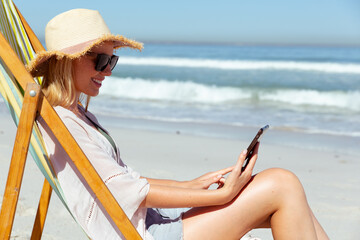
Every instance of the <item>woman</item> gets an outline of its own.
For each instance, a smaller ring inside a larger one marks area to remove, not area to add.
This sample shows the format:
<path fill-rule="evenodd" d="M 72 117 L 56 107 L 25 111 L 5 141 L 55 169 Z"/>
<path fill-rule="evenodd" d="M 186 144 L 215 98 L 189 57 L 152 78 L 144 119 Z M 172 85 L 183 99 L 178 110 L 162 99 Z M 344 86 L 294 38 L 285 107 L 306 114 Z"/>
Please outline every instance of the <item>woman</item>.
<path fill-rule="evenodd" d="M 256 228 L 271 228 L 275 239 L 329 239 L 309 208 L 304 191 L 298 179 L 290 172 L 280 169 L 270 169 L 252 176 L 252 171 L 256 162 L 259 145 L 257 145 L 248 167 L 243 172 L 241 168 L 247 151 L 241 153 L 235 166 L 209 173 L 191 181 L 181 182 L 177 181 L 145 178 L 125 165 L 120 158 L 119 150 L 107 131 L 100 125 L 94 116 L 78 103 L 82 94 L 92 97 L 97 96 L 102 83 L 116 65 L 117 56 L 113 55 L 114 50 L 121 47 L 127 47 L 142 50 L 141 44 L 123 37 L 112 35 L 98 12 L 84 9 L 75 9 L 56 16 L 46 26 L 46 43 L 48 51 L 38 54 L 35 60 L 27 68 L 33 76 L 43 76 L 43 91 L 92 164 L 143 238 L 148 239 L 239 239 L 250 230 Z M 113 223 L 75 167 L 43 120 L 38 119 L 53 166 L 63 190 L 68 205 L 73 215 L 92 239 L 116 239 L 123 238 L 120 232 L 113 227 Z M 207 189 L 213 184 L 219 184 L 219 188 L 214 190 Z M 228 174 L 228 178 L 224 179 L 223 175 Z"/>

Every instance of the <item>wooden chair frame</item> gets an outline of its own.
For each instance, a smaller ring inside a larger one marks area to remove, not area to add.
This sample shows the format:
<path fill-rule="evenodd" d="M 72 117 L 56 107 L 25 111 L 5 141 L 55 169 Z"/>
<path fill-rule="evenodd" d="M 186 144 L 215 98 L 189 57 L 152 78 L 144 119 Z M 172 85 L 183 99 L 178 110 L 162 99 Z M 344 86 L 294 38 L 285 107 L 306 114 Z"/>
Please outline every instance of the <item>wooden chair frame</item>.
<path fill-rule="evenodd" d="M 20 191 L 31 134 L 34 122 L 37 116 L 41 115 L 69 156 L 81 174 L 114 222 L 126 239 L 141 239 L 139 234 L 89 161 L 55 111 L 43 95 L 39 86 L 34 80 L 2 34 L 0 34 L 0 57 L 9 70 L 17 80 L 19 84 L 25 91 L 24 99 L 15 140 L 5 191 L 1 208 L 0 219 L 0 239 L 9 239 L 11 234 L 15 213 Z M 52 190 L 50 185 L 45 178 L 31 239 L 40 239 L 45 221 Z M 42 45 L 19 11 L 17 9 L 19 17 L 20 16 L 32 45 L 36 52 L 44 49 Z"/>

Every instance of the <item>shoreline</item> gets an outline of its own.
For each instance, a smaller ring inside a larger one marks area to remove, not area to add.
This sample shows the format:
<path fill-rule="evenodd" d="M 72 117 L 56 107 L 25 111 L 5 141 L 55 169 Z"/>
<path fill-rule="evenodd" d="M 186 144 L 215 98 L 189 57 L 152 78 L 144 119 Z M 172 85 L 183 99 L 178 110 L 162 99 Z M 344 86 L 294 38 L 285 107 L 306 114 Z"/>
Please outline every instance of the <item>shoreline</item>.
<path fill-rule="evenodd" d="M 242 126 L 224 125 L 216 123 L 202 123 L 178 121 L 163 121 L 159 120 L 136 118 L 116 117 L 95 113 L 99 120 L 105 127 L 130 129 L 139 130 L 160 132 L 172 134 L 172 133 L 196 136 L 239 141 L 250 142 L 261 126 L 256 127 L 252 126 Z M 303 149 L 327 151 L 337 154 L 347 154 L 360 157 L 360 137 L 354 136 L 328 134 L 324 133 L 310 133 L 290 128 L 282 128 L 272 127 L 270 123 L 270 128 L 260 141 L 269 144 L 288 147 L 294 147 Z M 246 144 L 238 147 L 247 148 Z"/>
<path fill-rule="evenodd" d="M 350 239 L 359 237 L 360 231 L 357 227 L 360 222 L 360 179 L 358 175 L 360 164 L 358 155 L 344 150 L 340 147 L 334 148 L 342 139 L 333 140 L 328 136 L 304 136 L 295 132 L 283 132 L 271 129 L 263 136 L 259 157 L 254 170 L 255 173 L 271 167 L 279 167 L 287 169 L 293 172 L 300 178 L 308 197 L 309 203 L 318 219 L 329 235 L 330 239 Z M 258 129 L 246 128 L 228 129 L 224 128 L 224 132 L 230 133 L 237 138 L 217 136 L 214 129 L 218 126 L 210 126 L 202 124 L 179 124 L 145 121 L 121 120 L 99 115 L 99 121 L 108 130 L 120 149 L 123 161 L 146 177 L 170 178 L 180 180 L 189 180 L 207 172 L 230 166 L 235 162 L 240 151 L 245 148 L 256 133 Z M 30 156 L 27 161 L 19 202 L 12 235 L 14 239 L 29 239 L 43 182 L 43 177 Z M 44 231 L 45 239 L 87 239 L 80 228 L 54 194 L 51 201 Z M 0 119 L 2 123 L 0 130 L 0 170 L 0 195 L 2 200 L 16 128 L 9 114 L 0 113 Z M 263 240 L 272 238 L 269 230 L 253 230 L 253 235 L 259 237 Z M 308 149 L 307 144 L 313 147 Z M 329 146 L 323 149 L 322 145 Z M 301 147 L 301 141 L 305 147 Z"/>

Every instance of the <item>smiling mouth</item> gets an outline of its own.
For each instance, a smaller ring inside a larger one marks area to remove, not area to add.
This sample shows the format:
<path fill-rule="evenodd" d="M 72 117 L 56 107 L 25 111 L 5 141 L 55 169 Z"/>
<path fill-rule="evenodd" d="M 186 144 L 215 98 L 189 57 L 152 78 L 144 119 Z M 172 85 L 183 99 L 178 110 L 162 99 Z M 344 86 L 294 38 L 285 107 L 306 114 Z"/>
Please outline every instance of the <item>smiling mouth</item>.
<path fill-rule="evenodd" d="M 102 81 L 98 80 L 92 78 L 92 82 L 93 81 L 96 83 L 101 85 L 102 83 Z"/>

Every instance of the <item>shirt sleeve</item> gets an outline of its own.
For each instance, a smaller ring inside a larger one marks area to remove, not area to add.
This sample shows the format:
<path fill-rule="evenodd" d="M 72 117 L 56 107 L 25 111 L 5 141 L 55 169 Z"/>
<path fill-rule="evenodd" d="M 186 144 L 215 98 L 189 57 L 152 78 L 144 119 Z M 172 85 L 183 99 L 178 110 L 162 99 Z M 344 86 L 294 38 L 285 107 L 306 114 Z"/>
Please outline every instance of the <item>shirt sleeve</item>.
<path fill-rule="evenodd" d="M 64 123 L 89 160 L 119 204 L 130 219 L 131 219 L 145 198 L 149 190 L 149 184 L 146 179 L 140 178 L 140 174 L 137 173 L 125 166 L 121 166 L 117 163 L 112 146 L 102 135 L 97 133 L 95 129 L 88 129 L 89 126 L 84 126 L 82 121 L 76 118 L 68 117 L 62 118 Z"/>

